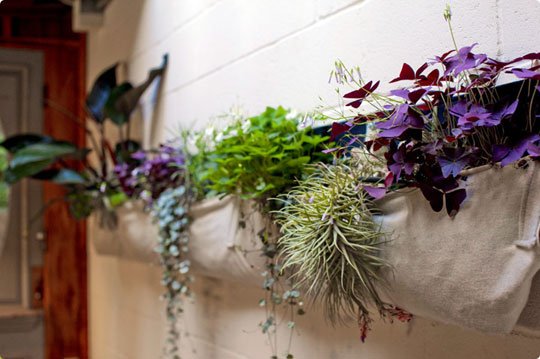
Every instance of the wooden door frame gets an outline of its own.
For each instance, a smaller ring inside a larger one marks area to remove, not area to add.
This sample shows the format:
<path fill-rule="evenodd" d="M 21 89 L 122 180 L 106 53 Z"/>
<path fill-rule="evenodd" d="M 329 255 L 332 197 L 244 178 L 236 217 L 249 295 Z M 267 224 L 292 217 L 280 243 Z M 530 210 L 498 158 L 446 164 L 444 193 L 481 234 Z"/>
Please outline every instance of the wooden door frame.
<path fill-rule="evenodd" d="M 43 219 L 46 241 L 46 249 L 44 255 L 43 282 L 43 296 L 45 355 L 46 359 L 80 358 L 88 359 L 88 310 L 86 222 L 76 221 L 70 217 L 67 204 L 59 201 L 46 209 Z M 45 92 L 47 92 L 47 80 L 51 67 L 47 60 L 48 54 L 68 49 L 77 53 L 76 64 L 78 83 L 73 91 L 78 103 L 77 108 L 69 109 L 76 117 L 84 121 L 85 115 L 83 106 L 86 92 L 86 37 L 81 34 L 67 34 L 70 36 L 51 36 L 47 35 L 36 37 L 30 36 L 18 37 L 11 33 L 10 25 L 14 17 L 29 14 L 33 16 L 40 12 L 53 11 L 64 16 L 67 9 L 60 6 L 49 6 L 45 9 L 37 9 L 27 0 L 6 0 L 0 7 L 0 17 L 2 21 L 2 31 L 0 38 L 0 47 L 36 50 L 44 52 L 45 62 Z M 59 122 L 44 103 L 45 111 L 43 127 L 46 134 L 73 142 L 80 146 L 84 146 L 86 141 L 85 129 L 73 123 Z M 64 194 L 64 190 L 57 185 L 45 183 L 43 189 L 45 203 Z M 47 97 L 55 94 L 45 93 Z"/>

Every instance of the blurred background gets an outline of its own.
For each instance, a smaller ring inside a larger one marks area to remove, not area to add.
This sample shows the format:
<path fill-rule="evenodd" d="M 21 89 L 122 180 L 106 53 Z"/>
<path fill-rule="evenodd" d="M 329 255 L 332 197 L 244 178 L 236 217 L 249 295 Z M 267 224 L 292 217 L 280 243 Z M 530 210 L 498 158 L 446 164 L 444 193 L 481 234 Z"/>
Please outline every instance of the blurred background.
<path fill-rule="evenodd" d="M 170 61 L 162 82 L 144 95 L 136 112 L 137 134 L 146 146 L 156 145 L 175 134 L 179 128 L 204 128 L 211 119 L 240 104 L 250 115 L 261 112 L 265 107 L 282 105 L 303 111 L 336 104 L 339 98 L 327 80 L 337 58 L 349 66 L 359 65 L 365 78 L 387 82 L 398 74 L 404 61 L 416 68 L 425 61 L 454 47 L 443 12 L 449 2 L 458 46 L 478 44 L 477 51 L 503 60 L 540 50 L 540 1 L 534 0 L 169 0 L 6 0 L 0 3 L 0 116 L 2 137 L 21 132 L 41 132 L 83 145 L 87 134 L 76 120 L 85 121 L 84 100 L 90 85 L 105 68 L 121 62 L 120 76 L 139 84 L 167 53 Z M 96 254 L 92 244 L 94 224 L 71 220 L 66 203 L 54 201 L 63 193 L 58 185 L 23 182 L 9 189 L 0 186 L 0 354 L 5 359 L 139 359 L 159 358 L 167 327 L 158 266 Z M 293 347 L 296 358 L 442 359 L 449 358 L 534 359 L 540 355 L 540 340 L 515 336 L 489 336 L 417 318 L 407 326 L 376 323 L 367 343 L 361 344 L 357 327 L 331 327 L 316 305 L 298 321 Z M 264 316 L 257 304 L 261 288 L 198 276 L 195 286 L 196 300 L 188 304 L 182 323 L 182 358 L 253 359 L 270 357 L 269 346 L 257 325 Z"/>

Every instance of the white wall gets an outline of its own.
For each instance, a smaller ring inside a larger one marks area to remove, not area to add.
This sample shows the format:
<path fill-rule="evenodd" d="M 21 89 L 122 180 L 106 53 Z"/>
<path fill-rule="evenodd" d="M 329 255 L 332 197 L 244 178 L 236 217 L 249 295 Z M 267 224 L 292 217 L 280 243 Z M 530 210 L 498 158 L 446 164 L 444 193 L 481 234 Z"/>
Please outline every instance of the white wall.
<path fill-rule="evenodd" d="M 268 105 L 284 105 L 306 111 L 321 104 L 320 95 L 330 104 L 336 101 L 333 86 L 326 83 L 334 61 L 338 58 L 351 65 L 361 65 L 365 78 L 388 80 L 398 73 L 403 61 L 417 66 L 425 59 L 451 48 L 451 39 L 442 15 L 446 0 L 364 0 L 114 0 L 107 11 L 105 26 L 89 34 L 88 51 L 88 83 L 104 68 L 120 59 L 128 61 L 128 77 L 135 82 L 143 80 L 149 68 L 160 63 L 163 53 L 170 53 L 170 65 L 157 108 L 153 108 L 151 96 L 145 96 L 142 114 L 147 128 L 155 128 L 154 143 L 167 137 L 181 125 L 203 127 L 210 117 L 225 112 L 231 105 L 240 104 L 253 115 Z M 377 323 L 366 344 L 360 343 L 357 328 L 330 328 L 315 310 L 300 321 L 293 352 L 297 358 L 491 358 L 533 359 L 540 355 L 540 341 L 517 337 L 493 337 L 417 319 L 410 325 Z M 90 310 L 91 354 L 94 359 L 125 358 L 158 358 L 165 332 L 159 268 L 100 256 L 90 252 Z M 196 303 L 188 305 L 184 326 L 191 335 L 184 339 L 185 358 L 215 359 L 268 358 L 271 352 L 257 326 L 264 316 L 257 304 L 262 290 L 198 278 Z M 478 50 L 502 58 L 509 58 L 527 52 L 540 50 L 540 3 L 536 0 L 451 0 L 457 39 L 461 45 L 479 42 Z"/>

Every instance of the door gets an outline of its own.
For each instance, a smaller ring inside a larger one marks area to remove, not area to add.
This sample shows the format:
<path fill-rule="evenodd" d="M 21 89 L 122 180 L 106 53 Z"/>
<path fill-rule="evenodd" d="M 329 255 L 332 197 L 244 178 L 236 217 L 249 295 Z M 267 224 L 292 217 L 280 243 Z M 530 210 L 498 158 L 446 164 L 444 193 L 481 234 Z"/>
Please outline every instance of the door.
<path fill-rule="evenodd" d="M 85 76 L 86 40 L 83 34 L 74 33 L 71 28 L 71 8 L 57 0 L 2 0 L 0 4 L 0 48 L 32 50 L 42 54 L 44 63 L 43 72 L 44 85 L 41 92 L 43 96 L 43 133 L 84 147 L 86 140 L 84 125 L 85 114 L 83 105 L 86 91 Z M 87 277 L 86 226 L 85 221 L 76 221 L 70 216 L 68 204 L 57 200 L 65 195 L 65 190 L 60 186 L 44 182 L 42 199 L 43 203 L 55 202 L 42 213 L 43 227 L 43 256 L 42 287 L 44 350 L 44 359 L 88 359 Z M 33 288 L 40 288 L 40 266 L 32 263 L 29 284 Z M 36 232 L 28 234 L 29 242 L 33 243 Z M 39 195 L 30 195 L 31 204 Z M 38 289 L 38 299 L 42 296 Z"/>
<path fill-rule="evenodd" d="M 40 185 L 26 180 L 8 189 L 5 185 L 0 185 L 0 355 L 5 359 L 42 359 L 44 355 L 44 332 L 42 308 L 41 276 L 43 264 L 42 244 L 43 232 L 40 212 L 43 205 L 41 189 Z M 43 78 L 43 57 L 41 52 L 25 50 L 12 50 L 0 49 L 0 138 L 23 132 L 42 132 L 43 122 L 42 100 Z M 5 153 L 0 153 L 0 163 L 5 162 Z"/>

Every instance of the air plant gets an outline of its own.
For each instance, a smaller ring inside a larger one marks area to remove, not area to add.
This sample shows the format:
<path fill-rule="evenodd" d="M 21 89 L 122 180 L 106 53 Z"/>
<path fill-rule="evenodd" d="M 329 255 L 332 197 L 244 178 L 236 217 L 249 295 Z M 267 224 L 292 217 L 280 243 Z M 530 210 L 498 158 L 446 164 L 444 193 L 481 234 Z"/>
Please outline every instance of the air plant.
<path fill-rule="evenodd" d="M 247 118 L 236 114 L 230 114 L 234 122 L 220 131 L 209 129 L 203 132 L 195 133 L 192 137 L 197 152 L 193 155 L 189 149 L 185 151 L 188 155 L 188 170 L 193 180 L 193 186 L 198 189 L 198 195 L 216 196 L 237 195 L 243 199 L 252 201 L 254 210 L 268 214 L 269 208 L 275 208 L 277 202 L 272 199 L 279 194 L 285 192 L 295 184 L 296 180 L 304 176 L 305 164 L 330 159 L 330 155 L 322 153 L 323 145 L 329 138 L 323 135 L 316 134 L 310 126 L 301 126 L 301 117 L 282 107 L 273 108 L 269 107 L 259 115 Z M 265 298 L 258 303 L 265 309 L 266 317 L 260 324 L 263 334 L 267 335 L 272 347 L 273 359 L 278 357 L 277 333 L 279 325 L 277 313 L 281 307 L 289 319 L 287 326 L 290 335 L 286 357 L 293 358 L 290 349 L 295 327 L 294 316 L 303 313 L 301 306 L 301 294 L 287 278 L 281 270 L 281 264 L 276 251 L 276 240 L 270 214 L 264 227 L 260 232 L 252 234 L 261 242 L 261 251 L 266 260 L 262 286 L 265 291 Z M 244 225 L 245 219 L 242 214 L 240 225 Z"/>
<path fill-rule="evenodd" d="M 384 234 L 373 220 L 374 208 L 370 195 L 362 189 L 360 179 L 368 174 L 355 164 L 356 160 L 349 160 L 353 163 L 341 162 L 334 165 L 318 164 L 314 166 L 314 172 L 288 193 L 280 198 L 286 205 L 275 213 L 282 235 L 279 239 L 279 251 L 284 258 L 283 269 L 289 269 L 294 273 L 292 277 L 314 301 L 322 300 L 328 318 L 334 323 L 348 320 L 353 317 L 359 321 L 363 341 L 372 321 L 369 307 L 373 305 L 382 317 L 396 317 L 406 321 L 410 318 L 403 311 L 383 301 L 379 294 L 379 288 L 386 283 L 381 275 L 381 269 L 389 268 L 389 264 L 380 256 L 380 246 L 384 240 Z"/>

